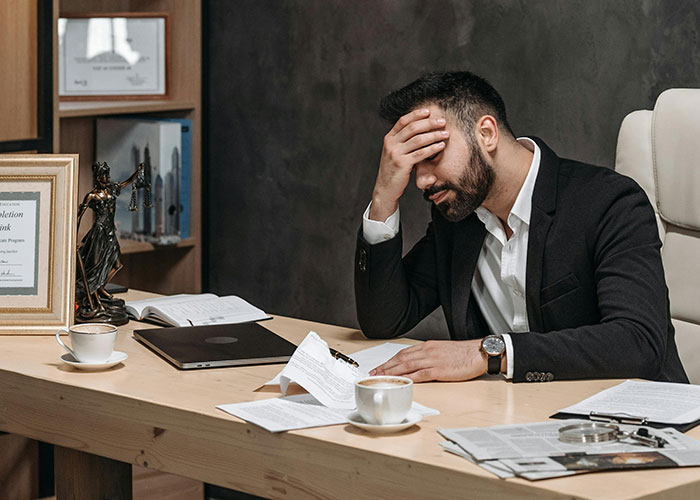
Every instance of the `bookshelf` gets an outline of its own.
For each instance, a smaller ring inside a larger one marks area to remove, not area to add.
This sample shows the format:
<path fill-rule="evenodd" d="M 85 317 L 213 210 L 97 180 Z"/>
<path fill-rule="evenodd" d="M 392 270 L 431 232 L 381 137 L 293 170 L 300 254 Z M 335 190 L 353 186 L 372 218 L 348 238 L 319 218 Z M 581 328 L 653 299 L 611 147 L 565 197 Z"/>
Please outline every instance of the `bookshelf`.
<path fill-rule="evenodd" d="M 95 158 L 95 123 L 98 118 L 123 115 L 171 118 L 187 118 L 191 120 L 190 201 L 190 237 L 173 246 L 161 247 L 149 243 L 126 240 L 120 240 L 123 267 L 112 281 L 132 288 L 167 294 L 201 292 L 202 235 L 201 230 L 201 127 L 202 9 L 201 0 L 53 0 L 53 152 L 80 154 L 79 195 L 81 199 L 92 187 L 92 163 L 100 158 Z M 58 96 L 58 50 L 57 21 L 60 15 L 82 13 L 98 14 L 120 12 L 168 12 L 170 25 L 169 94 L 168 99 L 84 101 L 61 101 Z M 171 500 L 186 500 L 204 497 L 204 485 L 200 482 L 134 466 L 133 471 L 134 498 L 144 500 L 166 497 Z M 93 223 L 89 211 L 81 225 L 78 238 L 82 238 Z"/>
<path fill-rule="evenodd" d="M 156 246 L 149 243 L 120 240 L 124 267 L 112 281 L 132 288 L 167 294 L 201 292 L 202 235 L 201 230 L 201 81 L 202 53 L 201 0 L 53 0 L 53 60 L 54 70 L 53 101 L 53 152 L 80 154 L 79 195 L 81 199 L 92 187 L 92 163 L 100 158 L 95 158 L 95 120 L 102 117 L 125 115 L 170 118 L 189 118 L 192 123 L 190 178 L 190 237 L 173 246 Z M 156 12 L 168 14 L 170 27 L 169 94 L 167 99 L 129 100 L 60 101 L 58 94 L 58 39 L 56 30 L 57 20 L 61 15 L 78 14 L 120 13 L 121 12 Z M 86 218 L 82 221 L 78 238 L 82 238 L 93 223 L 86 212 Z"/>

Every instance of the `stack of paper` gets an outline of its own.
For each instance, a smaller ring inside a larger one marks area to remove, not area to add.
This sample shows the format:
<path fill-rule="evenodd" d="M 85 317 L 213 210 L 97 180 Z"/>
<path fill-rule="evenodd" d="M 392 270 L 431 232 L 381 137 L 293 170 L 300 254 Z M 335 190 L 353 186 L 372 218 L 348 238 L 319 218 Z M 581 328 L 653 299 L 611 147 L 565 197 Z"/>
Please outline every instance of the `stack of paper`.
<path fill-rule="evenodd" d="M 219 409 L 274 432 L 347 423 L 350 410 L 355 409 L 354 382 L 359 378 L 368 375 L 369 371 L 388 360 L 408 345 L 388 343 L 352 354 L 352 359 L 359 363 L 359 368 L 332 356 L 327 343 L 314 332 L 310 332 L 298 347 L 283 370 L 266 385 L 280 385 L 281 394 L 286 394 L 289 383 L 294 382 L 310 393 L 241 403 L 218 405 Z M 440 414 L 437 410 L 413 402 L 412 411 L 424 416 Z"/>
<path fill-rule="evenodd" d="M 496 426 L 484 428 L 472 427 L 438 430 L 448 441 L 439 444 L 447 451 L 463 457 L 501 478 L 521 477 L 532 480 L 565 476 L 583 472 L 616 469 L 700 466 L 700 442 L 672 428 L 650 429 L 651 434 L 661 437 L 668 443 L 662 448 L 653 448 L 637 444 L 630 439 L 597 443 L 570 444 L 559 440 L 559 428 L 575 424 L 591 423 L 587 420 L 568 420 L 555 422 L 542 422 L 529 424 Z M 639 427 L 628 425 L 618 425 L 621 431 L 633 432 Z"/>

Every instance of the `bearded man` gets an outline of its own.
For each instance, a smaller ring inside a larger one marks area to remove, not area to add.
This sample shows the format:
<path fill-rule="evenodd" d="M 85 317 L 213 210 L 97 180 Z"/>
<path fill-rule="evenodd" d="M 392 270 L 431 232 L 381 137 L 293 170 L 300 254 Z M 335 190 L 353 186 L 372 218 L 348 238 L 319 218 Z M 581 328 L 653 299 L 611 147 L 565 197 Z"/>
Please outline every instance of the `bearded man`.
<path fill-rule="evenodd" d="M 584 378 L 643 378 L 662 381 L 688 382 L 676 349 L 654 212 L 644 192 L 634 181 L 611 170 L 558 157 L 539 137 L 515 137 L 508 123 L 503 99 L 487 81 L 469 72 L 430 73 L 382 99 L 379 114 L 395 125 L 386 135 L 374 190 L 359 233 L 355 261 L 355 290 L 358 320 L 368 338 L 390 338 L 404 334 L 440 305 L 444 311 L 451 340 L 432 340 L 404 350 L 371 372 L 375 375 L 405 375 L 416 382 L 469 380 L 485 373 L 502 373 L 513 382 Z M 398 202 L 408 185 L 412 172 L 426 199 L 432 203 L 432 220 L 424 236 L 403 259 Z"/>

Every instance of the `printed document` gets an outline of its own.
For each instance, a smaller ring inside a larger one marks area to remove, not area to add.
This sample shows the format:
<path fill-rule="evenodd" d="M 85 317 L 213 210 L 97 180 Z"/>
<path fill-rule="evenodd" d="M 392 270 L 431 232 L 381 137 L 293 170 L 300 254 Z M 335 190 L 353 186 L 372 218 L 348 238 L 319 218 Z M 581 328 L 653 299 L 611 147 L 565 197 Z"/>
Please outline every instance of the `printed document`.
<path fill-rule="evenodd" d="M 560 412 L 588 416 L 591 411 L 609 414 L 621 414 L 625 416 L 645 417 L 651 422 L 655 422 L 667 424 L 686 424 L 700 419 L 700 386 L 696 385 L 661 382 L 628 380 L 622 383 L 600 392 L 572 406 L 560 410 Z"/>
<path fill-rule="evenodd" d="M 290 383 L 294 382 L 310 393 L 235 404 L 218 405 L 218 408 L 273 432 L 346 423 L 348 413 L 355 408 L 354 385 L 356 380 L 368 374 L 370 370 L 386 361 L 408 345 L 387 343 L 352 354 L 351 358 L 359 363 L 359 368 L 344 360 L 333 357 L 330 352 L 328 344 L 311 330 L 295 351 L 285 367 L 278 375 L 265 385 L 280 384 L 281 393 L 285 394 Z M 440 414 L 437 410 L 413 402 L 412 411 L 424 416 Z"/>
<path fill-rule="evenodd" d="M 345 409 L 329 408 L 324 406 L 310 394 L 295 395 L 235 404 L 218 405 L 217 408 L 263 428 L 271 432 L 278 432 L 306 428 L 341 424 L 348 423 L 347 415 L 351 412 Z M 439 414 L 437 410 L 431 409 L 414 401 L 411 410 L 423 416 Z"/>
<path fill-rule="evenodd" d="M 379 345 L 349 354 L 351 358 L 359 364 L 358 370 L 361 377 L 367 376 L 371 370 L 382 364 L 390 359 L 399 352 L 404 349 L 410 347 L 410 345 L 395 343 L 391 343 L 387 342 Z M 277 376 L 263 385 L 281 385 L 280 375 L 281 371 Z"/>
<path fill-rule="evenodd" d="M 343 360 L 335 358 L 331 355 L 328 345 L 314 332 L 310 332 L 297 348 L 285 367 L 280 374 L 280 385 L 281 391 L 284 395 L 291 380 L 295 382 L 305 389 L 326 407 L 349 410 L 355 408 L 354 389 L 354 381 L 361 376 L 358 368 Z"/>

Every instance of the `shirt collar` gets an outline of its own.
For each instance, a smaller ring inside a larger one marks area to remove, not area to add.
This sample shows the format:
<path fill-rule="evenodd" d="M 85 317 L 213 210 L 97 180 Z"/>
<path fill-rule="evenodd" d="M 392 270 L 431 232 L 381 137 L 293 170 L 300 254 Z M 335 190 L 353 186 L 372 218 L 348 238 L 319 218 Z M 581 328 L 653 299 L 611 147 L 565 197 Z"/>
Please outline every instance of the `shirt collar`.
<path fill-rule="evenodd" d="M 535 183 L 539 169 L 541 154 L 540 148 L 532 139 L 525 137 L 517 138 L 521 145 L 533 153 L 533 157 L 530 165 L 528 174 L 518 194 L 510 213 L 516 217 L 529 226 L 532 206 L 532 197 Z"/>
<path fill-rule="evenodd" d="M 533 157 L 525 180 L 517 196 L 508 218 L 508 225 L 514 230 L 518 220 L 523 223 L 529 225 L 531 212 L 533 191 L 539 168 L 541 156 L 541 152 L 539 147 L 532 139 L 525 137 L 521 137 L 517 139 L 521 145 L 533 153 Z M 500 223 L 495 215 L 481 205 L 474 211 L 488 231 L 494 234 L 501 228 Z"/>

